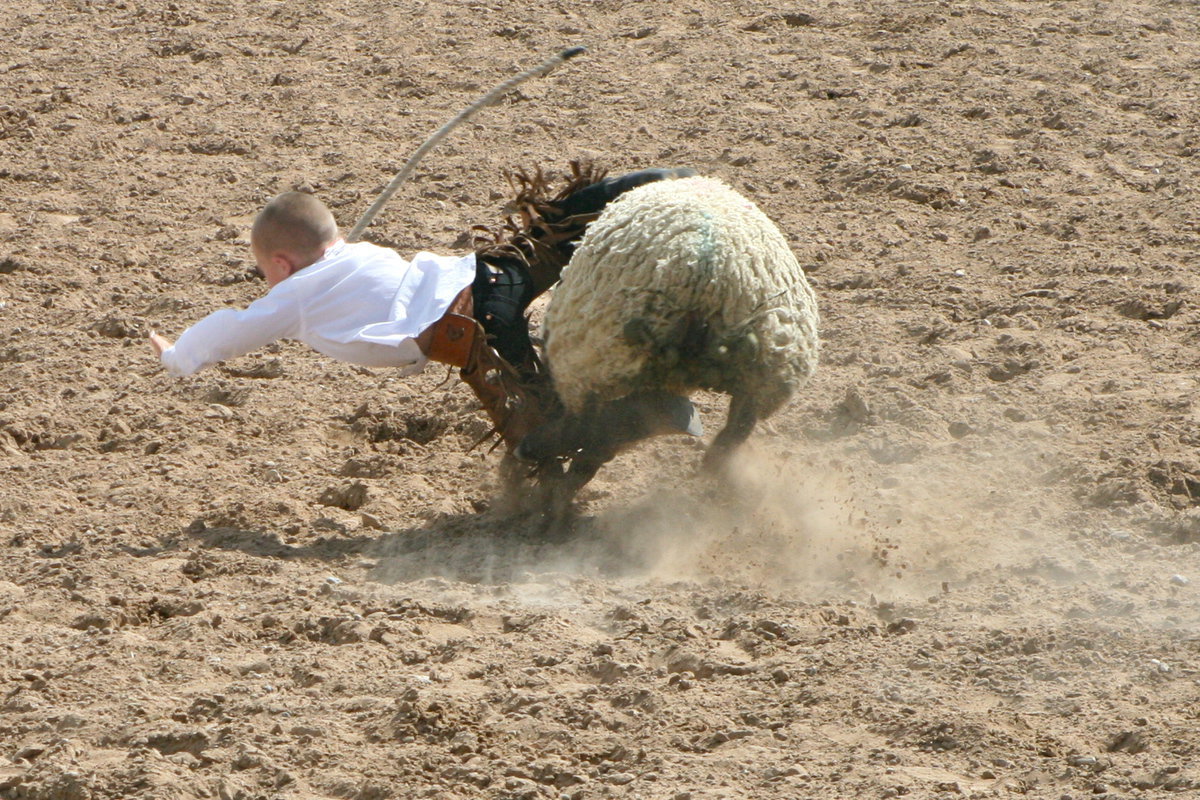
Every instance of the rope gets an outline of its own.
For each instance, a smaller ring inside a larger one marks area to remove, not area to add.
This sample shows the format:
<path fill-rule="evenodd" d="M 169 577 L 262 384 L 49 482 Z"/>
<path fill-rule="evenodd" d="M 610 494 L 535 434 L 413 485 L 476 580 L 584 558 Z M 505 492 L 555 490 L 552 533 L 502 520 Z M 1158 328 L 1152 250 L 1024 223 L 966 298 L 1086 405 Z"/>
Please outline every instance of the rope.
<path fill-rule="evenodd" d="M 524 81 L 547 74 L 562 63 L 585 52 L 586 48 L 577 46 L 565 49 L 540 64 L 501 83 L 466 108 L 431 135 L 411 156 L 374 202 L 360 218 L 345 239 L 349 242 L 356 242 L 365 230 L 411 172 L 421 158 L 456 127 L 481 109 L 496 102 L 499 98 Z"/>

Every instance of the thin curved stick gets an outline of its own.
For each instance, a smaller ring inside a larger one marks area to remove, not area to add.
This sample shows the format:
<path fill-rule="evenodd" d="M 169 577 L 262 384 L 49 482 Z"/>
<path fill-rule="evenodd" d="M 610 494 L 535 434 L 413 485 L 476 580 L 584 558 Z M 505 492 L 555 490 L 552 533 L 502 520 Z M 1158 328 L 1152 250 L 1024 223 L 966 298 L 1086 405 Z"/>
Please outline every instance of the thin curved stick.
<path fill-rule="evenodd" d="M 481 109 L 493 103 L 506 93 L 526 80 L 546 74 L 564 62 L 586 51 L 584 46 L 566 48 L 539 65 L 502 82 L 469 106 L 440 128 L 417 149 L 366 212 L 362 215 L 345 239 L 349 242 L 355 242 L 411 172 L 419 160 L 443 138 L 459 125 Z"/>

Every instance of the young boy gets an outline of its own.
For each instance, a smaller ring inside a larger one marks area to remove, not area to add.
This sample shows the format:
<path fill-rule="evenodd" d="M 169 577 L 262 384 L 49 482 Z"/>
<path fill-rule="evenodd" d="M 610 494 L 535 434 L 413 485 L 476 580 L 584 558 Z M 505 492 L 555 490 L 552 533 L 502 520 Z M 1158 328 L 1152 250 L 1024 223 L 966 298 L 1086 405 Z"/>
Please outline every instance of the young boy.
<path fill-rule="evenodd" d="M 399 367 L 404 375 L 419 372 L 428 360 L 417 339 L 421 333 L 445 314 L 457 297 L 477 279 L 475 255 L 442 256 L 421 252 L 407 262 L 392 250 L 365 242 L 349 244 L 342 240 L 331 212 L 315 196 L 291 191 L 274 198 L 256 218 L 251 231 L 251 250 L 258 269 L 271 289 L 243 310 L 225 309 L 214 312 L 187 329 L 175 343 L 156 333 L 149 334 L 152 346 L 172 375 L 189 375 L 218 362 L 245 354 L 284 337 L 299 340 L 335 359 L 372 367 Z"/>

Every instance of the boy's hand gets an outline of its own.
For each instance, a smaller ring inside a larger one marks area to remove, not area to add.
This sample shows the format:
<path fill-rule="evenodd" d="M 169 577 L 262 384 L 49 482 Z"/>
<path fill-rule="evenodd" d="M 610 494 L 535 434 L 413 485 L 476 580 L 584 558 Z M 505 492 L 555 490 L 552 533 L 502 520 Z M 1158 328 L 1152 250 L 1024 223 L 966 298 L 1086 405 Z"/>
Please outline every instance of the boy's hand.
<path fill-rule="evenodd" d="M 170 340 L 158 334 L 154 331 L 150 331 L 148 337 L 152 348 L 157 356 L 161 358 L 163 351 L 171 347 L 173 344 Z"/>

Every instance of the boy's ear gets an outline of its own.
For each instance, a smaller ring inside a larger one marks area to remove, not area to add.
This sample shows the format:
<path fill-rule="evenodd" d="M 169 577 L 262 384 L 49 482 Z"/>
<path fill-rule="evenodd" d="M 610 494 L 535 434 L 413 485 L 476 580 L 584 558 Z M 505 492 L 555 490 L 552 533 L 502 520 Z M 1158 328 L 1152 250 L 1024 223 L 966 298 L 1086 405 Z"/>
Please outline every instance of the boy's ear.
<path fill-rule="evenodd" d="M 279 250 L 270 257 L 275 266 L 278 267 L 285 276 L 289 276 L 297 271 L 297 265 L 295 259 L 289 254 Z"/>

